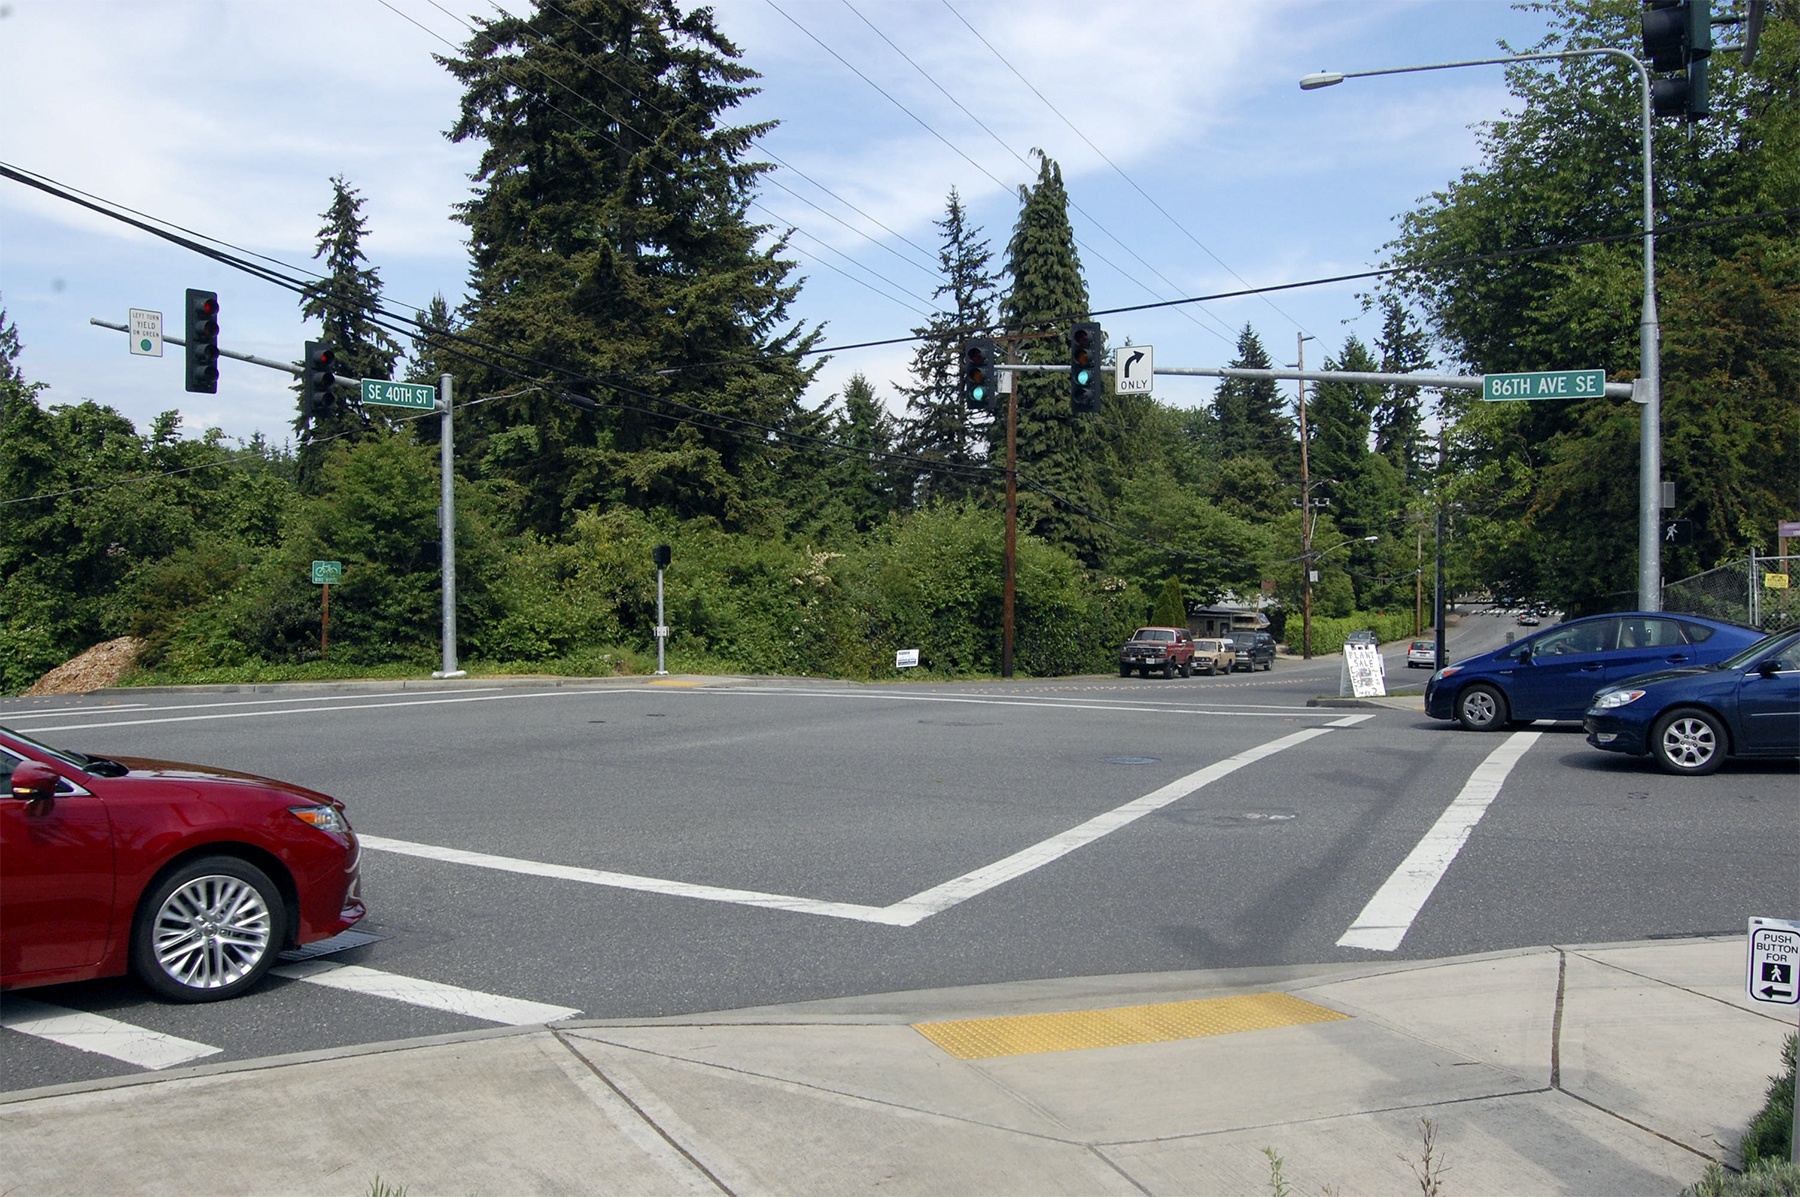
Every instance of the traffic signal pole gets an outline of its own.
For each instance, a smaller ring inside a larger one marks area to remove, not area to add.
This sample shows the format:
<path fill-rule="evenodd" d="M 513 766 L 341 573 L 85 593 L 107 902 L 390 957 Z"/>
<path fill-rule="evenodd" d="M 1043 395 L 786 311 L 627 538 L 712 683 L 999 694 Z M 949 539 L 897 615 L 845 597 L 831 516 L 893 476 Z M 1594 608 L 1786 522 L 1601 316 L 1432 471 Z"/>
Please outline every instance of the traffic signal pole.
<path fill-rule="evenodd" d="M 267 368 L 271 368 L 283 371 L 297 378 L 303 373 L 299 364 L 269 359 L 221 348 L 217 350 L 219 356 L 247 362 Z M 90 317 L 90 324 L 111 330 L 130 333 L 129 326 Z M 162 336 L 162 340 L 169 344 L 186 347 L 186 341 L 165 331 Z"/>
<path fill-rule="evenodd" d="M 450 678 L 466 676 L 458 665 L 456 643 L 456 585 L 453 450 L 453 384 L 451 374 L 443 373 L 439 382 L 440 428 L 440 505 L 442 620 L 442 670 L 433 677 Z"/>

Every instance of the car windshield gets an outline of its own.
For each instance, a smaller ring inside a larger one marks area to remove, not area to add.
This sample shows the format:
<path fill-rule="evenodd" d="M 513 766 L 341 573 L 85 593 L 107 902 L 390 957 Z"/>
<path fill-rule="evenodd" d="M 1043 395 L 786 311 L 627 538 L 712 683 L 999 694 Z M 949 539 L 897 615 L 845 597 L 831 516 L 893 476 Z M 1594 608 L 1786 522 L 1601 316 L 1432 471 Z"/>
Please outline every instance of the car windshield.
<path fill-rule="evenodd" d="M 86 771 L 92 759 L 80 753 L 52 747 L 21 733 L 10 727 L 0 726 L 0 733 L 45 752 L 74 767 Z"/>
<path fill-rule="evenodd" d="M 1800 636 L 1800 629 L 1790 628 L 1766 636 L 1721 662 L 1715 667 L 1720 670 L 1728 670 L 1742 668 L 1750 662 L 1759 659 L 1780 645 L 1784 641 Z"/>
<path fill-rule="evenodd" d="M 1141 629 L 1136 633 L 1134 638 L 1143 641 L 1159 641 L 1164 642 L 1173 641 L 1175 637 L 1174 632 L 1166 629 Z"/>
<path fill-rule="evenodd" d="M 1200 640 L 1196 642 L 1197 648 L 1207 651 L 1221 651 L 1221 642 L 1214 640 Z"/>

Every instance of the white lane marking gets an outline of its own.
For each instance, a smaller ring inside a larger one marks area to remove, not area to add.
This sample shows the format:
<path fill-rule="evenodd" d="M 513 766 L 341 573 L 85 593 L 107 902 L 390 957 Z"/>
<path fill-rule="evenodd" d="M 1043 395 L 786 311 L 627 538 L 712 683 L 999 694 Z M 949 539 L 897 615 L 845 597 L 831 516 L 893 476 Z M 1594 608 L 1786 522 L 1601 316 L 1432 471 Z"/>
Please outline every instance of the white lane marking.
<path fill-rule="evenodd" d="M 359 833 L 358 840 L 364 848 L 520 874 L 552 878 L 601 886 L 871 922 L 895 922 L 886 916 L 886 908 L 690 883 L 650 877 L 541 862 L 384 838 Z"/>
<path fill-rule="evenodd" d="M 1345 715 L 1325 726 L 1336 728 L 1346 728 L 1358 725 L 1376 717 L 1373 713 Z"/>
<path fill-rule="evenodd" d="M 1060 699 L 994 698 L 969 696 L 897 694 L 848 691 L 787 690 L 735 687 L 692 691 L 695 695 L 718 696 L 745 694 L 779 694 L 795 697 L 832 698 L 869 698 L 905 702 L 932 702 L 1034 707 L 1078 711 L 1196 715 L 1241 715 L 1251 717 L 1276 718 L 1306 717 L 1319 718 L 1335 717 L 1328 710 L 1273 706 L 1260 709 L 1236 705 L 1221 709 L 1164 705 L 1124 705 L 1120 703 L 1083 702 Z"/>
<path fill-rule="evenodd" d="M 380 702 L 328 708 L 291 708 L 271 710 L 219 712 L 212 714 L 85 723 L 31 728 L 33 736 L 50 732 L 79 731 L 110 727 L 293 715 L 328 714 L 354 710 L 381 709 L 536 698 L 545 698 L 622 692 L 570 688 L 546 692 L 492 694 L 465 698 L 416 699 L 396 702 Z"/>
<path fill-rule="evenodd" d="M 5 718 L 35 718 L 55 714 L 79 714 L 108 715 L 117 713 L 147 711 L 164 712 L 232 707 L 236 708 L 301 703 L 347 702 L 357 700 L 400 698 L 419 692 L 394 691 L 390 692 L 306 697 L 296 696 L 257 700 L 246 699 L 205 703 L 172 704 L 164 706 L 142 703 L 118 706 L 61 708 L 53 711 L 21 712 L 6 713 Z M 496 692 L 504 687 L 458 688 L 456 694 L 461 695 Z"/>
<path fill-rule="evenodd" d="M 1145 795 L 999 861 L 922 892 L 889 908 L 896 913 L 903 911 L 911 916 L 903 925 L 910 925 L 1038 868 L 1193 793 L 1243 767 L 1327 733 L 1325 729 L 1306 729 L 1245 751 L 1194 772 Z"/>
<path fill-rule="evenodd" d="M 79 1050 L 108 1057 L 149 1070 L 160 1070 L 216 1054 L 223 1049 L 125 1023 L 105 1016 L 8 996 L 0 1010 L 0 1026 Z"/>
<path fill-rule="evenodd" d="M 271 973 L 286 978 L 509 1025 L 524 1026 L 551 1022 L 576 1016 L 581 1010 L 508 997 L 395 974 L 358 965 L 340 964 L 322 960 L 311 960 L 275 966 Z"/>
<path fill-rule="evenodd" d="M 1056 860 L 1253 763 L 1329 733 L 1324 728 L 1301 730 L 1208 766 L 1014 854 L 888 906 L 879 907 L 710 886 L 511 858 L 359 834 L 363 848 L 504 871 L 653 893 L 904 927 L 911 926 Z"/>
<path fill-rule="evenodd" d="M 1512 734 L 1477 767 L 1459 794 L 1358 915 L 1352 925 L 1337 942 L 1338 946 L 1394 951 L 1498 793 L 1507 775 L 1542 733 L 1523 731 Z"/>

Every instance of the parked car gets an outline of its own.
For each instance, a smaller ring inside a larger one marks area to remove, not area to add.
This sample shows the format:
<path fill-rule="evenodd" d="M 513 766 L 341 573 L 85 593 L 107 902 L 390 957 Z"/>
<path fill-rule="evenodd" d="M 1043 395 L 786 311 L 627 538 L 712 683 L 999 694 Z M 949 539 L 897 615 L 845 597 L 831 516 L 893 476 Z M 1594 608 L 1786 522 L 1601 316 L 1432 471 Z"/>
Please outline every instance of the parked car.
<path fill-rule="evenodd" d="M 321 793 L 249 774 L 155 760 L 109 759 L 50 747 L 5 727 L 0 729 L 0 879 L 0 990 L 135 973 L 153 992 L 179 1002 L 202 1002 L 234 997 L 257 984 L 283 949 L 335 936 L 363 918 L 358 844 L 340 802 Z"/>
<path fill-rule="evenodd" d="M 1518 615 L 1516 621 L 1519 626 L 1538 626 L 1540 623 L 1540 617 L 1535 613 L 1531 611 L 1525 611 Z"/>
<path fill-rule="evenodd" d="M 1236 655 L 1232 642 L 1227 639 L 1199 639 L 1194 642 L 1193 670 L 1206 672 L 1210 676 L 1215 676 L 1222 671 L 1229 672 L 1235 667 Z"/>
<path fill-rule="evenodd" d="M 1235 652 L 1234 670 L 1254 671 L 1258 666 L 1266 671 L 1271 670 L 1277 653 L 1274 637 L 1268 632 L 1236 633 L 1231 639 Z"/>
<path fill-rule="evenodd" d="M 1437 666 L 1435 640 L 1414 640 L 1409 643 L 1406 660 L 1408 668 L 1420 667 L 1433 668 Z"/>
<path fill-rule="evenodd" d="M 1599 749 L 1651 757 L 1664 772 L 1694 776 L 1712 773 L 1728 757 L 1800 758 L 1800 626 L 1769 636 L 1716 664 L 1651 673 L 1595 693 L 1583 720 L 1589 743 Z"/>
<path fill-rule="evenodd" d="M 1658 670 L 1718 663 L 1759 639 L 1758 630 L 1700 616 L 1631 612 L 1587 617 L 1556 625 L 1496 650 L 1438 669 L 1426 686 L 1425 713 L 1435 718 L 1456 720 L 1469 730 L 1494 731 L 1516 721 L 1581 719 L 1593 694 L 1606 686 Z"/>
<path fill-rule="evenodd" d="M 1374 631 L 1369 629 L 1363 629 L 1350 632 L 1344 643 L 1364 643 L 1372 645 L 1378 645 L 1378 639 Z"/>
<path fill-rule="evenodd" d="M 1120 677 L 1128 677 L 1135 669 L 1146 679 L 1152 671 L 1160 671 L 1166 678 L 1191 676 L 1195 645 L 1190 633 L 1184 628 L 1148 626 L 1137 629 L 1119 651 Z"/>

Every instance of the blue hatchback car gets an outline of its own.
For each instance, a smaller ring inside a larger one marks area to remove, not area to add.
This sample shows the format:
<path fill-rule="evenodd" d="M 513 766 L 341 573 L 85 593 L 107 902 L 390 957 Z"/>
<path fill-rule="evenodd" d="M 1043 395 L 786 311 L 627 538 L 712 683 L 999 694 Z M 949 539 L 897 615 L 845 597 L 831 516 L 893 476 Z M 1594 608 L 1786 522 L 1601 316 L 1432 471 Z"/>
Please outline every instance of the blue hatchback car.
<path fill-rule="evenodd" d="M 1763 639 L 1718 665 L 1654 673 L 1599 691 L 1592 700 L 1583 723 L 1589 743 L 1599 748 L 1653 758 L 1666 773 L 1696 776 L 1714 772 L 1726 757 L 1800 758 L 1800 628 L 1791 628 Z"/>
<path fill-rule="evenodd" d="M 1438 669 L 1426 687 L 1425 705 L 1428 716 L 1455 720 L 1470 730 L 1492 731 L 1518 721 L 1582 719 L 1594 694 L 1609 685 L 1652 672 L 1718 663 L 1762 638 L 1757 630 L 1728 622 L 1684 614 L 1631 612 L 1582 618 L 1552 626 L 1499 649 Z"/>

